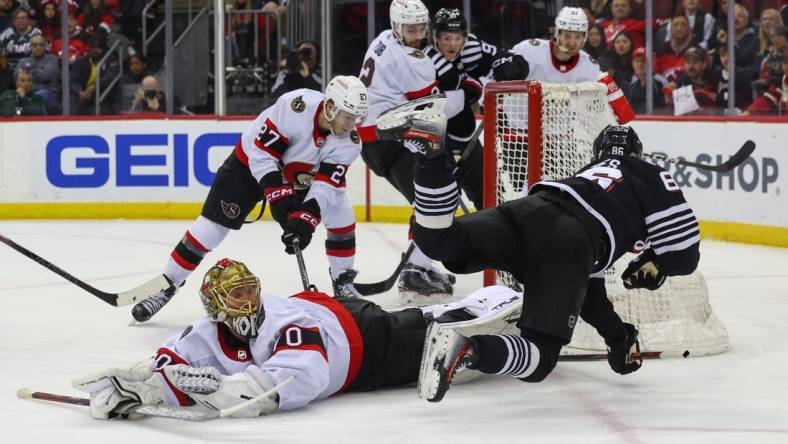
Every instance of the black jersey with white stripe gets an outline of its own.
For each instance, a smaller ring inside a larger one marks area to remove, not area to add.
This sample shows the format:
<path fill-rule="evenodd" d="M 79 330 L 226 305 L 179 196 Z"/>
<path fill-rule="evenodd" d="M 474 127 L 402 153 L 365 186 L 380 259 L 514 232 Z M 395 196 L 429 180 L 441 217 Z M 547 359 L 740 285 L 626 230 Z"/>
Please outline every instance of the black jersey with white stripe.
<path fill-rule="evenodd" d="M 663 271 L 669 275 L 684 275 L 695 271 L 699 258 L 699 226 L 694 214 L 684 198 L 683 194 L 669 172 L 649 162 L 630 156 L 610 156 L 588 165 L 582 169 L 573 177 L 555 181 L 543 181 L 534 185 L 529 192 L 559 189 L 569 194 L 594 217 L 598 220 L 604 229 L 609 245 L 609 256 L 605 269 L 626 252 L 637 252 L 649 247 L 653 250 Z"/>
<path fill-rule="evenodd" d="M 473 34 L 469 33 L 466 38 L 466 42 L 459 56 L 454 62 L 455 66 L 461 71 L 474 78 L 478 79 L 489 74 L 493 61 L 498 50 L 496 46 L 483 41 Z"/>
<path fill-rule="evenodd" d="M 463 79 L 463 74 L 432 45 L 428 45 L 423 51 L 432 61 L 435 68 L 438 87 L 443 91 L 450 91 L 458 89 Z"/>

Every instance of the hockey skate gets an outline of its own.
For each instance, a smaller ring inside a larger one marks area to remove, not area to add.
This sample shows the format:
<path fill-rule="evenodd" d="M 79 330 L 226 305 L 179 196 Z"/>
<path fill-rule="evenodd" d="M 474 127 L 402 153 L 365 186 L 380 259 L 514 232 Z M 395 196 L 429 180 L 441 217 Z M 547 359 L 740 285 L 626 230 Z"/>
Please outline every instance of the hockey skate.
<path fill-rule="evenodd" d="M 138 322 L 144 322 L 148 320 L 166 305 L 176 293 L 178 288 L 165 276 L 163 274 L 162 276 L 170 286 L 162 289 L 136 304 L 132 310 L 132 317 Z"/>
<path fill-rule="evenodd" d="M 357 270 L 349 269 L 340 274 L 337 279 L 332 281 L 335 298 L 358 298 L 362 297 L 355 287 L 353 281 L 357 274 Z"/>
<path fill-rule="evenodd" d="M 475 364 L 478 360 L 478 356 L 474 348 L 473 341 L 457 332 L 455 328 L 444 326 L 434 321 L 428 328 L 422 358 L 417 390 L 420 398 L 424 399 L 430 402 L 440 402 L 450 387 L 453 379 L 456 374 Z"/>
<path fill-rule="evenodd" d="M 403 306 L 421 306 L 447 302 L 451 299 L 453 292 L 453 286 L 456 281 L 456 277 L 452 274 L 448 273 L 442 273 L 432 268 L 425 268 L 409 263 L 408 262 L 402 270 L 399 276 L 398 288 L 399 292 L 399 303 Z"/>

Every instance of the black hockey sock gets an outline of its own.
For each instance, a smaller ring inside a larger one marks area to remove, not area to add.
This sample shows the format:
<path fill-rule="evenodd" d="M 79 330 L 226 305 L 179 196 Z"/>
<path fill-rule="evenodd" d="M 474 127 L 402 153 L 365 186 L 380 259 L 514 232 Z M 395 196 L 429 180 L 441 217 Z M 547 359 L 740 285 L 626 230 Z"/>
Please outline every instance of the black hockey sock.
<path fill-rule="evenodd" d="M 416 222 L 426 228 L 445 228 L 450 226 L 459 201 L 459 189 L 453 173 L 454 168 L 446 152 L 434 159 L 418 159 L 414 167 L 415 201 Z"/>
<path fill-rule="evenodd" d="M 493 374 L 510 375 L 520 378 L 528 376 L 535 370 L 539 363 L 539 347 L 522 337 L 514 335 L 478 335 L 473 337 L 479 356 L 477 369 L 484 373 Z"/>

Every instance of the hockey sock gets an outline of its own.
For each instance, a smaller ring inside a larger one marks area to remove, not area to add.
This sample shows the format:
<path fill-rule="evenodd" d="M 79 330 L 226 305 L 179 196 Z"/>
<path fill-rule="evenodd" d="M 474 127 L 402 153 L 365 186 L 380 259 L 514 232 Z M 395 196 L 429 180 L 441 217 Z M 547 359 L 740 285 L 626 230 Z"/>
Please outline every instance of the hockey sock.
<path fill-rule="evenodd" d="M 477 369 L 489 374 L 509 375 L 520 378 L 527 377 L 535 371 L 540 361 L 540 352 L 537 346 L 521 336 L 511 335 L 477 335 L 472 338 L 476 344 L 479 357 Z"/>
<path fill-rule="evenodd" d="M 201 216 L 199 216 L 187 230 L 185 234 L 172 252 L 166 263 L 164 273 L 176 286 L 180 286 L 186 279 L 198 266 L 207 253 L 217 247 L 231 230 Z"/>
<path fill-rule="evenodd" d="M 355 223 L 344 227 L 332 228 L 327 228 L 327 238 L 325 242 L 326 254 L 329 262 L 332 280 L 336 280 L 340 273 L 353 268 L 354 262 L 356 245 L 355 238 Z"/>
<path fill-rule="evenodd" d="M 431 160 L 423 159 L 418 159 L 414 168 L 415 204 L 416 223 L 425 228 L 436 229 L 448 228 L 452 224 L 455 212 L 459 202 L 459 188 L 453 173 L 454 168 L 450 162 L 448 153 L 444 153 L 440 156 Z"/>

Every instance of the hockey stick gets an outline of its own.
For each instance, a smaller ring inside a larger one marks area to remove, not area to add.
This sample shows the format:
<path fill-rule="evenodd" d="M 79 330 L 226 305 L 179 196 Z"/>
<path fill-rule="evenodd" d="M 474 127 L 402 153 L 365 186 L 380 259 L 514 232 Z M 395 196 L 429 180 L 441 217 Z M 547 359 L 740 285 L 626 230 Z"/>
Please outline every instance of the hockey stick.
<path fill-rule="evenodd" d="M 654 359 L 677 358 L 679 357 L 684 358 L 690 357 L 690 350 L 685 350 L 683 351 L 676 351 L 666 352 L 656 351 L 633 353 L 629 356 L 634 359 Z M 560 361 L 584 361 L 607 360 L 607 353 L 601 353 L 597 354 L 580 354 L 560 355 L 558 359 Z"/>
<path fill-rule="evenodd" d="M 267 398 L 278 393 L 278 391 L 288 385 L 295 379 L 295 375 L 291 375 L 291 376 L 267 391 L 253 398 L 243 402 L 235 406 L 220 410 L 219 415 L 222 418 L 233 415 L 233 414 Z"/>
<path fill-rule="evenodd" d="M 392 288 L 412 253 L 415 247 L 415 242 L 413 241 L 406 251 L 402 255 L 401 260 L 391 276 L 382 281 L 374 283 L 355 283 L 354 286 L 359 293 L 364 296 L 369 296 L 385 292 Z"/>
<path fill-rule="evenodd" d="M 207 410 L 197 407 L 182 407 L 166 405 L 161 405 L 141 404 L 127 409 L 124 414 L 134 413 L 143 415 L 176 419 L 182 419 L 192 421 L 202 421 L 220 417 L 221 411 L 215 411 Z M 46 401 L 85 406 L 90 406 L 90 399 L 33 391 L 27 388 L 22 388 L 17 391 L 18 398 L 23 399 L 36 399 Z"/>
<path fill-rule="evenodd" d="M 475 146 L 475 141 L 477 141 L 480 134 L 484 127 L 484 121 L 482 120 L 476 128 L 472 134 L 466 146 L 461 155 L 458 163 L 465 162 L 470 156 Z M 469 215 L 470 213 L 468 208 L 462 197 L 462 193 L 460 193 L 459 200 L 459 204 L 462 211 L 464 215 Z"/>
<path fill-rule="evenodd" d="M 674 164 L 694 167 L 700 169 L 713 171 L 723 173 L 731 171 L 745 161 L 753 152 L 756 146 L 753 141 L 747 140 L 737 152 L 726 161 L 718 165 L 710 165 L 688 161 L 681 159 L 669 158 L 666 153 L 659 152 L 649 153 L 643 153 L 644 156 L 656 161 L 661 161 L 667 163 L 676 163 Z"/>
<path fill-rule="evenodd" d="M 300 246 L 300 239 L 297 238 L 293 240 L 293 247 L 296 257 L 303 286 L 305 291 L 318 291 L 317 287 L 309 282 L 309 280 L 305 264 Z"/>
<path fill-rule="evenodd" d="M 75 277 L 52 263 L 6 237 L 0 234 L 0 241 L 36 262 L 105 302 L 116 307 L 129 305 L 142 300 L 151 295 L 167 289 L 171 286 L 163 274 L 142 285 L 126 292 L 118 293 L 108 293 L 100 290 Z"/>

